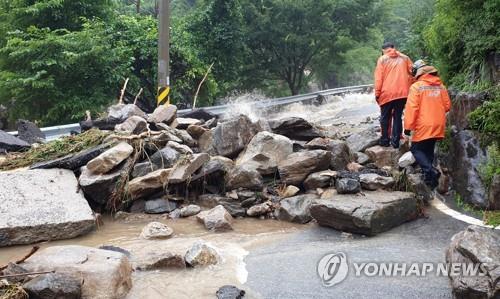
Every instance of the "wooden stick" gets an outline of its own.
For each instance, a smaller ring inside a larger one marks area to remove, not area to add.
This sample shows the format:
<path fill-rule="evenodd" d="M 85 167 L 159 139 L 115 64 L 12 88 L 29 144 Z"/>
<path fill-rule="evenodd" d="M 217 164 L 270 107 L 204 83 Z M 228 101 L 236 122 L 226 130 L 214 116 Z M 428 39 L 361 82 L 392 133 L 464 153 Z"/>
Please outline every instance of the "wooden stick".
<path fill-rule="evenodd" d="M 194 97 L 193 106 L 192 108 L 194 109 L 196 107 L 196 103 L 198 95 L 200 91 L 202 85 L 206 79 L 208 75 L 214 64 L 213 62 L 209 67 L 203 78 L 199 84 L 196 92 Z"/>
<path fill-rule="evenodd" d="M 51 273 L 55 273 L 55 271 L 53 270 L 51 271 L 47 271 L 35 272 L 31 272 L 15 274 L 4 275 L 0 275 L 0 279 L 14 277 L 24 276 L 33 275 L 46 274 Z"/>
<path fill-rule="evenodd" d="M 143 92 L 143 88 L 141 88 L 135 98 L 133 104 L 136 105 L 138 99 L 142 93 Z"/>
<path fill-rule="evenodd" d="M 117 103 L 121 104 L 123 103 L 123 99 L 124 95 L 129 79 L 128 77 L 125 81 L 124 85 L 121 91 L 121 96 L 120 94 L 119 102 Z"/>
<path fill-rule="evenodd" d="M 37 252 L 40 247 L 38 246 L 33 246 L 30 252 L 27 254 L 21 259 L 16 261 L 15 264 L 19 264 L 23 262 L 35 253 Z M 7 265 L 0 267 L 0 271 L 1 271 L 7 268 L 9 266 Z"/>

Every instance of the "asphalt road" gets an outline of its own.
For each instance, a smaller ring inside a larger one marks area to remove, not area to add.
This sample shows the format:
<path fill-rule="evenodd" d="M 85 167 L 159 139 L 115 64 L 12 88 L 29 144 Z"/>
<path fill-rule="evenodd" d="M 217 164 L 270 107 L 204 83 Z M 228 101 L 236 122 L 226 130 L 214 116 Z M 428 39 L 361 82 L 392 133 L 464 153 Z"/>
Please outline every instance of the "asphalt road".
<path fill-rule="evenodd" d="M 452 298 L 448 278 L 441 276 L 431 275 L 419 277 L 414 276 L 406 277 L 379 277 L 355 276 L 354 268 L 350 265 L 348 277 L 340 284 L 330 287 L 324 287 L 317 271 L 317 263 L 326 254 L 334 252 L 342 252 L 347 255 L 349 263 L 358 262 L 397 262 L 402 263 L 421 262 L 440 263 L 445 261 L 445 251 L 453 235 L 469 225 L 444 214 L 430 206 L 427 210 L 428 219 L 423 218 L 404 224 L 389 231 L 373 237 L 365 237 L 356 235 L 351 238 L 347 237 L 340 232 L 329 228 L 315 226 L 310 229 L 294 234 L 288 239 L 251 252 L 245 259 L 249 275 L 245 286 L 264 298 L 403 298 Z"/>

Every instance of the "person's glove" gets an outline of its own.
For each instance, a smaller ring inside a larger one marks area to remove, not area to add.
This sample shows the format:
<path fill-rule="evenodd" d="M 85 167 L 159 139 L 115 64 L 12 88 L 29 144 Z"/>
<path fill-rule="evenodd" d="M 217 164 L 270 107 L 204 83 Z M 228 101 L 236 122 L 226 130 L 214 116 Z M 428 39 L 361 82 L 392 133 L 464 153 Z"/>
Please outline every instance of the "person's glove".
<path fill-rule="evenodd" d="M 404 130 L 404 135 L 409 136 L 411 135 L 411 130 Z"/>

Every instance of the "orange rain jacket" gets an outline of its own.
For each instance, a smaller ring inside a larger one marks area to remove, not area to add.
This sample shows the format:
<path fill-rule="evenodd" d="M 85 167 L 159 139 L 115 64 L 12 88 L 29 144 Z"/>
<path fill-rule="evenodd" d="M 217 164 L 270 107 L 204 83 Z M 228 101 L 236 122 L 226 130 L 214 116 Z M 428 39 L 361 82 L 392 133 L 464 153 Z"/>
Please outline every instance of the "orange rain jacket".
<path fill-rule="evenodd" d="M 418 81 L 411 86 L 408 99 L 405 107 L 404 124 L 404 129 L 414 131 L 411 141 L 416 142 L 433 138 L 442 139 L 445 135 L 446 113 L 451 109 L 451 102 L 446 88 L 441 82 L 439 76 L 428 74 L 424 74 L 418 78 Z"/>
<path fill-rule="evenodd" d="M 378 59 L 375 71 L 375 96 L 379 98 L 377 103 L 381 106 L 397 99 L 407 98 L 410 87 L 413 81 L 411 73 L 412 66 L 412 62 L 409 57 L 399 52 L 392 48 L 384 50 L 384 55 Z"/>

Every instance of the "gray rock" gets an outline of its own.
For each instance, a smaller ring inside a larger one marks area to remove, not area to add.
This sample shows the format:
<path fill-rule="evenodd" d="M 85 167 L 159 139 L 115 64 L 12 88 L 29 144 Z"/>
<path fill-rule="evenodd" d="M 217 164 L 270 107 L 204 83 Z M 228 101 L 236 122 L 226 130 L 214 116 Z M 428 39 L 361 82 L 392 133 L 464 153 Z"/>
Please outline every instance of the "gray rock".
<path fill-rule="evenodd" d="M 399 155 L 399 150 L 392 147 L 383 147 L 378 145 L 369 148 L 364 151 L 377 166 L 377 167 L 381 168 L 385 166 L 388 166 L 397 168 Z"/>
<path fill-rule="evenodd" d="M 185 261 L 183 256 L 169 252 L 164 253 L 155 251 L 151 251 L 138 258 L 134 259 L 133 265 L 135 269 L 144 271 L 159 270 L 178 269 L 182 269 L 186 267 Z"/>
<path fill-rule="evenodd" d="M 110 148 L 111 144 L 102 144 L 95 147 L 93 147 L 75 154 L 70 154 L 66 156 L 56 159 L 48 161 L 45 161 L 33 164 L 29 169 L 43 169 L 60 168 L 65 169 L 76 170 L 85 165 L 91 160 L 103 153 Z"/>
<path fill-rule="evenodd" d="M 184 130 L 174 129 L 173 132 L 177 138 L 178 137 L 181 141 L 182 143 L 190 147 L 194 147 L 198 146 L 198 142 L 194 139 L 191 136 L 188 132 Z"/>
<path fill-rule="evenodd" d="M 1 130 L 0 131 L 0 150 L 4 150 L 8 152 L 23 151 L 28 149 L 31 147 L 30 144 L 25 141 L 13 136 L 12 135 Z"/>
<path fill-rule="evenodd" d="M 209 129 L 203 127 L 198 125 L 189 125 L 186 130 L 193 138 L 197 139 L 201 137 L 205 132 L 209 131 Z"/>
<path fill-rule="evenodd" d="M 160 169 L 143 176 L 139 177 L 132 180 L 128 182 L 128 192 L 132 199 L 136 199 L 145 197 L 154 193 L 161 190 L 168 179 L 171 169 Z"/>
<path fill-rule="evenodd" d="M 360 174 L 360 182 L 363 189 L 369 190 L 388 189 L 392 188 L 395 182 L 395 180 L 391 177 L 380 176 L 380 175 L 372 173 L 367 173 L 369 174 Z"/>
<path fill-rule="evenodd" d="M 191 204 L 191 205 L 186 206 L 181 208 L 180 211 L 180 216 L 183 217 L 188 217 L 193 216 L 199 213 L 201 210 L 200 206 Z"/>
<path fill-rule="evenodd" d="M 148 125 L 145 119 L 141 117 L 135 115 L 128 118 L 123 123 L 115 125 L 115 131 L 119 133 L 128 134 L 139 134 L 148 130 Z"/>
<path fill-rule="evenodd" d="M 227 173 L 226 178 L 226 186 L 227 190 L 230 190 L 240 188 L 244 188 L 254 190 L 260 190 L 263 185 L 263 179 L 260 173 L 251 165 L 241 165 L 231 169 L 229 173 Z"/>
<path fill-rule="evenodd" d="M 242 207 L 241 203 L 236 201 L 222 200 L 223 201 L 219 201 L 219 204 L 223 206 L 232 217 L 245 217 L 246 215 L 246 208 Z"/>
<path fill-rule="evenodd" d="M 98 156 L 87 163 L 87 167 L 89 171 L 95 174 L 103 174 L 107 173 L 113 169 L 130 156 L 134 150 L 132 146 L 125 142 L 122 142 L 117 145 L 106 151 Z"/>
<path fill-rule="evenodd" d="M 241 153 L 236 161 L 236 165 L 251 164 L 263 175 L 272 174 L 276 173 L 278 164 L 280 162 L 287 158 L 293 151 L 293 144 L 287 137 L 263 131 L 256 134 L 247 146 L 245 150 Z"/>
<path fill-rule="evenodd" d="M 251 198 L 246 199 L 241 202 L 241 206 L 244 208 L 248 208 L 259 203 L 261 201 L 255 197 L 253 197 Z"/>
<path fill-rule="evenodd" d="M 194 154 L 193 153 L 193 151 L 189 146 L 172 141 L 168 141 L 167 146 L 175 150 L 181 154 L 190 155 Z"/>
<path fill-rule="evenodd" d="M 271 212 L 271 204 L 268 202 L 263 202 L 265 203 L 258 204 L 251 207 L 246 212 L 248 216 L 253 217 L 257 217 L 265 215 L 270 212 Z"/>
<path fill-rule="evenodd" d="M 174 105 L 159 105 L 154 111 L 148 118 L 148 122 L 153 123 L 163 123 L 170 124 L 176 117 L 177 111 L 177 107 Z"/>
<path fill-rule="evenodd" d="M 407 178 L 408 190 L 409 190 L 415 193 L 418 199 L 422 200 L 425 202 L 427 202 L 433 199 L 434 197 L 433 191 L 426 185 L 420 174 L 405 174 L 406 178 Z"/>
<path fill-rule="evenodd" d="M 463 274 L 455 275 L 449 275 L 454 298 L 500 298 L 500 231 L 476 226 L 470 226 L 465 230 L 453 236 L 451 243 L 446 253 L 446 262 L 449 264 L 453 263 L 466 264 L 467 266 L 478 267 L 482 264 L 483 275 L 478 275 L 464 276 Z"/>
<path fill-rule="evenodd" d="M 132 267 L 127 257 L 122 253 L 82 246 L 70 245 L 65 246 L 53 246 L 39 251 L 25 261 L 23 265 L 26 269 L 32 272 L 53 271 L 82 278 L 84 282 L 81 288 L 82 294 L 82 298 L 93 298 L 112 299 L 125 297 L 132 285 L 131 275 L 132 273 Z"/>
<path fill-rule="evenodd" d="M 232 230 L 232 224 L 233 218 L 221 204 L 212 209 L 207 211 L 203 211 L 196 215 L 199 222 L 203 223 L 208 230 L 219 232 L 230 230 Z"/>
<path fill-rule="evenodd" d="M 201 125 L 204 123 L 201 120 L 193 118 L 184 118 L 179 117 L 176 119 L 177 123 L 177 127 L 175 128 L 182 129 L 186 129 L 191 125 Z"/>
<path fill-rule="evenodd" d="M 281 179 L 285 184 L 301 185 L 308 175 L 314 172 L 325 170 L 329 168 L 331 157 L 331 152 L 319 150 L 293 153 L 287 157 L 287 159 L 279 163 L 278 168 Z"/>
<path fill-rule="evenodd" d="M 227 201 L 231 201 L 231 199 L 226 197 L 215 194 L 204 194 L 199 196 L 198 197 L 198 203 L 202 206 L 208 208 L 213 208 L 220 204 L 220 202 Z"/>
<path fill-rule="evenodd" d="M 78 299 L 82 298 L 82 279 L 75 276 L 62 273 L 48 273 L 36 277 L 22 286 L 29 294 L 30 298 L 47 299 Z"/>
<path fill-rule="evenodd" d="M 35 123 L 25 120 L 18 120 L 17 122 L 17 126 L 18 138 L 25 141 L 30 144 L 37 143 L 43 143 L 45 140 L 45 135 L 38 127 Z"/>
<path fill-rule="evenodd" d="M 374 235 L 388 230 L 405 222 L 415 219 L 418 215 L 418 209 L 417 200 L 414 193 L 398 192 L 373 191 L 375 192 L 366 192 L 365 196 L 349 195 L 337 195 L 334 200 L 329 199 L 323 200 L 318 200 L 312 204 L 310 209 L 312 217 L 317 220 L 319 225 L 331 227 L 343 231 L 368 235 Z"/>
<path fill-rule="evenodd" d="M 356 162 L 362 165 L 367 164 L 370 160 L 369 156 L 364 153 L 360 152 L 356 152 L 358 153 L 355 153 L 356 157 Z"/>
<path fill-rule="evenodd" d="M 323 188 L 332 186 L 336 177 L 337 177 L 337 171 L 326 170 L 325 171 L 317 172 L 313 173 L 308 176 L 304 182 L 304 185 L 305 189 L 310 190 L 314 190 L 318 188 Z"/>
<path fill-rule="evenodd" d="M 201 241 L 196 241 L 190 249 L 186 253 L 184 258 L 186 263 L 191 267 L 195 267 L 213 265 L 217 264 L 219 262 L 220 258 L 215 248 Z"/>
<path fill-rule="evenodd" d="M 129 117 L 134 116 L 138 116 L 145 119 L 147 118 L 147 115 L 139 108 L 136 105 L 132 104 L 115 104 L 117 105 L 110 106 L 108 109 L 108 117 L 114 119 L 118 120 L 122 122 L 128 119 Z"/>
<path fill-rule="evenodd" d="M 26 269 L 19 265 L 15 263 L 9 262 L 6 267 L 6 268 L 1 271 L 0 270 L 1 275 L 8 276 L 12 276 L 5 279 L 10 283 L 22 283 L 31 279 L 26 275 L 19 275 L 20 274 L 24 274 L 29 273 Z"/>
<path fill-rule="evenodd" d="M 335 186 L 339 194 L 353 194 L 357 193 L 361 191 L 361 186 L 359 181 L 355 179 L 349 178 L 336 179 Z"/>
<path fill-rule="evenodd" d="M 118 181 L 122 178 L 122 176 L 126 175 L 124 167 L 119 168 L 109 173 L 105 174 L 95 174 L 89 171 L 87 167 L 85 166 L 81 168 L 81 173 L 78 181 L 80 186 L 87 197 L 97 204 L 106 204 L 113 193 L 116 189 L 116 185 Z"/>
<path fill-rule="evenodd" d="M 353 156 L 350 151 L 349 147 L 345 141 L 338 140 L 334 140 L 327 138 L 317 138 L 312 140 L 306 144 L 306 148 L 311 149 L 321 149 L 329 151 L 332 153 L 331 158 L 330 167 L 334 170 L 345 170 L 348 164 L 353 161 Z"/>
<path fill-rule="evenodd" d="M 165 168 L 169 168 L 173 167 L 178 160 L 179 160 L 180 156 L 179 152 L 178 152 L 169 146 L 165 146 L 165 147 L 153 154 L 150 159 L 152 164 L 158 169 Z"/>
<path fill-rule="evenodd" d="M 380 136 L 379 131 L 379 127 L 375 126 L 354 134 L 350 135 L 346 140 L 347 143 L 352 152 L 363 152 L 368 148 L 374 146 L 378 143 Z"/>
<path fill-rule="evenodd" d="M 158 123 L 157 122 L 156 127 L 161 130 L 161 134 L 152 137 L 151 139 L 155 144 L 159 146 L 163 146 L 167 144 L 168 141 L 174 141 L 179 143 L 183 143 L 183 140 L 177 136 L 175 129 L 174 129 L 167 125 L 162 123 Z"/>
<path fill-rule="evenodd" d="M 143 228 L 142 233 L 141 231 L 140 237 L 144 239 L 165 239 L 170 238 L 173 234 L 174 233 L 172 229 L 166 225 L 162 223 L 158 222 L 151 222 Z"/>
<path fill-rule="evenodd" d="M 207 162 L 210 160 L 210 156 L 205 153 L 199 153 L 201 154 L 196 154 L 189 156 L 183 161 L 175 165 L 172 170 L 168 178 L 168 182 L 173 184 L 182 183 L 189 179 L 191 176 Z"/>
<path fill-rule="evenodd" d="M 211 173 L 215 171 L 213 170 L 220 170 L 224 172 L 224 173 L 228 173 L 234 167 L 234 163 L 231 159 L 221 156 L 212 156 L 208 162 L 204 164 L 201 170 L 202 173 Z"/>
<path fill-rule="evenodd" d="M 132 178 L 136 178 L 139 177 L 144 176 L 154 171 L 159 169 L 160 168 L 156 165 L 151 163 L 152 162 L 146 161 L 148 162 L 136 163 L 134 166 L 131 175 Z"/>
<path fill-rule="evenodd" d="M 152 214 L 156 214 L 169 213 L 178 208 L 178 204 L 176 202 L 167 200 L 166 199 L 158 198 L 160 199 L 148 200 L 145 203 L 145 213 Z"/>
<path fill-rule="evenodd" d="M 300 140 L 309 141 L 315 138 L 319 137 L 323 137 L 319 129 L 313 126 L 313 125 L 302 118 L 296 117 L 285 117 L 283 118 L 269 121 L 269 124 L 273 132 L 277 134 L 283 135 L 292 139 L 296 140 Z"/>
<path fill-rule="evenodd" d="M 234 286 L 228 285 L 226 285 L 222 287 L 216 292 L 217 299 L 240 299 L 244 298 L 245 292 L 244 290 L 241 290 Z"/>
<path fill-rule="evenodd" d="M 12 172 L 0 172 L 0 221 L 0 247 L 21 244 L 30 244 L 47 240 L 56 240 L 73 238 L 87 233 L 94 229 L 95 225 L 93 213 L 82 193 L 78 192 L 78 183 L 72 171 L 59 169 L 52 169 L 48 170 L 27 170 Z"/>
<path fill-rule="evenodd" d="M 318 197 L 315 195 L 306 194 L 285 199 L 280 202 L 280 207 L 277 213 L 277 217 L 279 220 L 300 223 L 304 224 L 311 221 L 312 217 L 310 213 L 310 207 L 314 200 Z"/>

